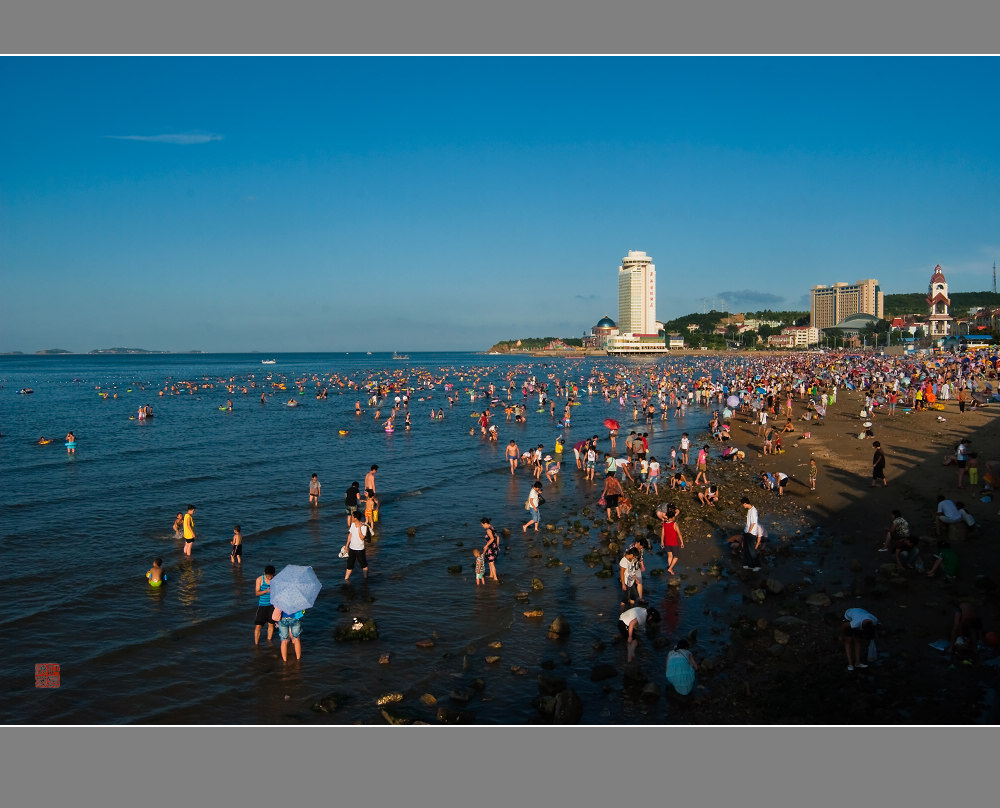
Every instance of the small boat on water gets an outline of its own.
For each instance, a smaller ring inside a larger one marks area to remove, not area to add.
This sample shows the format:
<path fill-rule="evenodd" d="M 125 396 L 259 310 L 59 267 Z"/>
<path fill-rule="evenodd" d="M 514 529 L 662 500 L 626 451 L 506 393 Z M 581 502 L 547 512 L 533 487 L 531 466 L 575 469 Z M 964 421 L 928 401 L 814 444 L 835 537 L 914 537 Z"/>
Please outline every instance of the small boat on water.
<path fill-rule="evenodd" d="M 274 359 L 263 359 L 262 361 L 261 359 L 261 364 L 269 365 L 272 364 L 276 364 L 276 360 Z"/>
<path fill-rule="evenodd" d="M 401 354 L 394 352 L 392 358 L 392 359 L 397 360 L 406 360 L 410 357 L 406 354 Z"/>

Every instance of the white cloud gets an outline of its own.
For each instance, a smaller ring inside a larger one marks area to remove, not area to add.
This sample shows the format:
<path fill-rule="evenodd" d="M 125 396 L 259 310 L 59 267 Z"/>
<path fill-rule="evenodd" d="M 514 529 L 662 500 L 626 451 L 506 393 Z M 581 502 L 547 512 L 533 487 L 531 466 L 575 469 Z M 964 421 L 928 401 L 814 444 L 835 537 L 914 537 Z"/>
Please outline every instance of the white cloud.
<path fill-rule="evenodd" d="M 147 135 L 134 135 L 120 136 L 112 135 L 104 136 L 110 139 L 116 139 L 182 145 L 200 144 L 222 140 L 224 136 L 217 134 L 202 134 L 177 133 L 173 134 Z"/>

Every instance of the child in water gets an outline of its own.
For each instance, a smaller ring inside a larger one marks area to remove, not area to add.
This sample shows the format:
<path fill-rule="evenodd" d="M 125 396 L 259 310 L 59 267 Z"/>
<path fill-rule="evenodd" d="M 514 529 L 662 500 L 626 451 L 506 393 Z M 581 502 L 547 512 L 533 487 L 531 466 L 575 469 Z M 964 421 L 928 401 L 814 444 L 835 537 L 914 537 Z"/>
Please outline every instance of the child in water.
<path fill-rule="evenodd" d="M 473 552 L 475 559 L 475 564 L 476 586 L 485 585 L 485 561 L 482 552 L 479 548 L 474 548 Z"/>
<path fill-rule="evenodd" d="M 178 512 L 173 524 L 174 537 L 178 539 L 183 537 L 182 531 L 183 523 L 183 513 Z"/>
<path fill-rule="evenodd" d="M 153 560 L 153 564 L 150 570 L 145 573 L 151 587 L 159 587 L 162 583 L 166 581 L 166 575 L 162 569 L 162 559 L 158 557 Z"/>
<path fill-rule="evenodd" d="M 242 538 L 240 525 L 234 525 L 234 533 L 230 543 L 233 547 L 231 554 L 231 563 L 236 563 L 241 564 L 242 560 Z"/>
<path fill-rule="evenodd" d="M 366 492 L 364 517 L 365 515 L 364 523 L 369 529 L 369 535 L 374 529 L 375 521 L 377 520 L 378 500 L 374 490 L 368 488 Z"/>

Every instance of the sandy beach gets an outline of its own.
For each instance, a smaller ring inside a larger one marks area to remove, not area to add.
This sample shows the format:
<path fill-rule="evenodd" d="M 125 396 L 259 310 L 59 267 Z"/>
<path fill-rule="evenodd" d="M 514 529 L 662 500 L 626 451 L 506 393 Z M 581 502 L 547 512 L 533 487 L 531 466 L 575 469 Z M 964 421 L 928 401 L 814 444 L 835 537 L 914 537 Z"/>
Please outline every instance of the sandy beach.
<path fill-rule="evenodd" d="M 784 441 L 785 454 L 762 456 L 755 426 L 739 415 L 733 422 L 733 441 L 748 451 L 744 464 L 726 467 L 721 476 L 710 468 L 710 479 L 722 479 L 722 503 L 710 516 L 697 502 L 685 508 L 684 535 L 740 533 L 744 519 L 739 497 L 749 495 L 770 533 L 763 568 L 758 574 L 743 570 L 736 556 L 724 558 L 728 580 L 720 585 L 740 589 L 742 605 L 718 617 L 732 627 L 732 642 L 724 656 L 702 660 L 699 689 L 674 719 L 691 723 L 732 724 L 968 724 L 997 722 L 996 693 L 996 649 L 986 649 L 978 665 L 957 664 L 928 644 L 949 636 L 955 603 L 965 600 L 978 604 L 987 632 L 998 628 L 995 549 L 997 502 L 981 503 L 982 468 L 978 485 L 957 490 L 956 469 L 941 462 L 961 439 L 968 439 L 981 464 L 1000 456 L 996 405 L 960 414 L 956 401 L 945 402 L 945 409 L 876 416 L 872 430 L 887 454 L 886 487 L 871 485 L 872 439 L 860 440 L 862 399 L 859 392 L 842 391 L 820 426 L 795 422 L 799 431 Z M 964 501 L 980 525 L 965 542 L 953 545 L 960 558 L 960 572 L 951 583 L 911 569 L 896 571 L 891 553 L 877 552 L 895 509 L 901 510 L 922 542 L 922 557 L 930 566 L 935 540 L 934 514 L 937 494 Z M 878 639 L 879 661 L 866 670 L 847 672 L 844 651 L 836 637 L 845 609 L 856 606 L 870 610 L 881 622 Z M 785 497 L 763 490 L 758 479 L 762 469 L 785 472 L 791 477 Z M 686 564 L 712 564 L 709 545 L 694 542 Z M 814 458 L 819 468 L 817 491 L 808 489 L 808 459 Z M 813 436 L 801 438 L 803 425 Z"/>

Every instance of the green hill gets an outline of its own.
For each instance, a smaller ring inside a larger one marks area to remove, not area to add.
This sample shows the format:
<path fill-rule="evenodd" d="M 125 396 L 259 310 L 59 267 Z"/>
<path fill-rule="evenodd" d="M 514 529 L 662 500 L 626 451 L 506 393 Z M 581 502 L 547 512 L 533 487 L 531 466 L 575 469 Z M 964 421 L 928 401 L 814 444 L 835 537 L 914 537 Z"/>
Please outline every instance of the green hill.
<path fill-rule="evenodd" d="M 927 293 L 909 293 L 905 294 L 884 294 L 883 309 L 885 318 L 914 314 L 919 315 L 928 315 Z M 995 308 L 1000 307 L 1000 295 L 989 291 L 979 292 L 950 292 L 949 297 L 951 302 L 950 309 L 953 315 L 964 315 L 967 309 L 988 307 Z"/>

